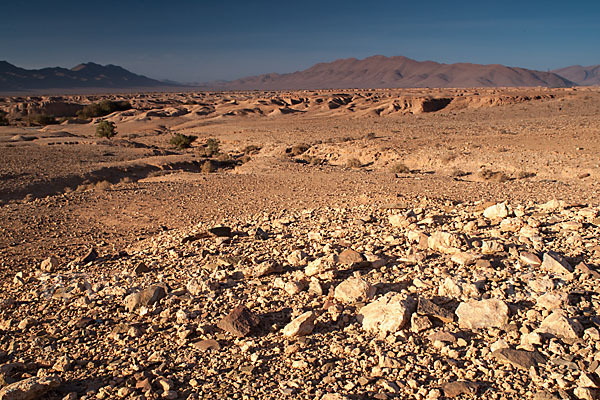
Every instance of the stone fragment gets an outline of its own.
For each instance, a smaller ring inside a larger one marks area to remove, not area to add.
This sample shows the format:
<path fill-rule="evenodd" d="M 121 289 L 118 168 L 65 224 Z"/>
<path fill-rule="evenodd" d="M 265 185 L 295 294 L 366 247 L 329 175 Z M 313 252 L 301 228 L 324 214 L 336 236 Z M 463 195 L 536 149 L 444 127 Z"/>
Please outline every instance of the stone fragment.
<path fill-rule="evenodd" d="M 460 247 L 462 243 L 458 235 L 447 232 L 437 231 L 429 236 L 428 241 L 428 247 L 432 250 L 447 254 L 452 254 L 456 253 L 460 251 L 459 247 Z"/>
<path fill-rule="evenodd" d="M 414 313 L 411 318 L 411 331 L 416 332 L 420 332 L 431 328 L 433 325 L 429 318 L 426 316 L 421 315 Z"/>
<path fill-rule="evenodd" d="M 255 266 L 253 272 L 254 277 L 260 277 L 272 274 L 282 273 L 283 269 L 282 265 L 274 261 L 265 261 Z"/>
<path fill-rule="evenodd" d="M 542 269 L 548 272 L 560 275 L 571 278 L 573 270 L 572 266 L 561 256 L 556 253 L 549 251 L 551 252 L 544 253 L 543 257 L 543 261 L 541 265 Z"/>
<path fill-rule="evenodd" d="M 338 262 L 341 264 L 346 265 L 350 265 L 363 262 L 364 258 L 361 254 L 354 250 L 350 249 L 346 249 L 339 254 L 338 258 Z"/>
<path fill-rule="evenodd" d="M 578 263 L 574 269 L 583 275 L 588 276 L 594 279 L 600 279 L 600 273 L 592 269 L 586 264 L 583 262 Z"/>
<path fill-rule="evenodd" d="M 244 306 L 243 305 L 239 305 L 217 323 L 217 327 L 237 337 L 243 337 L 248 335 L 259 323 L 259 318 Z"/>
<path fill-rule="evenodd" d="M 496 299 L 486 299 L 486 300 L 462 302 L 456 310 L 459 326 L 464 329 L 475 329 L 498 328 L 502 328 L 508 323 L 509 311 L 508 306 L 502 300 Z"/>
<path fill-rule="evenodd" d="M 164 287 L 160 285 L 154 285 L 136 293 L 131 294 L 126 297 L 124 301 L 126 309 L 131 312 L 138 307 L 143 306 L 149 306 L 157 302 L 166 296 L 166 291 Z"/>
<path fill-rule="evenodd" d="M 481 249 L 481 253 L 485 255 L 490 255 L 502 252 L 504 251 L 504 246 L 499 241 L 495 240 L 485 240 L 483 241 L 482 242 Z"/>
<path fill-rule="evenodd" d="M 232 231 L 230 227 L 224 226 L 219 226 L 208 229 L 209 233 L 217 237 L 231 237 L 232 235 Z"/>
<path fill-rule="evenodd" d="M 44 260 L 43 260 L 40 266 L 40 269 L 45 272 L 55 272 L 59 265 L 59 261 L 56 257 L 52 256 L 51 256 Z"/>
<path fill-rule="evenodd" d="M 507 217 L 508 213 L 508 209 L 506 205 L 506 203 L 499 203 L 488 207 L 484 210 L 483 215 L 485 218 L 492 219 L 501 219 Z"/>
<path fill-rule="evenodd" d="M 470 397 L 474 396 L 477 392 L 480 385 L 476 383 L 472 382 L 464 381 L 455 381 L 451 382 L 448 382 L 442 385 L 442 389 L 445 397 L 452 398 L 462 395 L 466 395 Z"/>
<path fill-rule="evenodd" d="M 573 393 L 578 399 L 587 400 L 596 400 L 600 399 L 600 390 L 596 389 L 597 388 L 582 387 L 578 387 L 576 388 L 575 388 Z"/>
<path fill-rule="evenodd" d="M 420 297 L 418 301 L 417 312 L 422 315 L 428 315 L 436 318 L 440 320 L 445 323 L 450 323 L 454 321 L 454 313 L 451 311 L 434 303 L 426 298 Z"/>
<path fill-rule="evenodd" d="M 565 293 L 549 292 L 542 295 L 537 299 L 536 304 L 537 306 L 551 311 L 557 309 L 561 309 L 566 304 L 567 300 L 567 296 Z"/>
<path fill-rule="evenodd" d="M 306 264 L 306 260 L 308 256 L 304 251 L 300 250 L 293 250 L 287 258 L 287 261 L 290 265 L 295 266 L 299 266 L 304 265 Z"/>
<path fill-rule="evenodd" d="M 539 353 L 535 351 L 518 350 L 507 348 L 503 348 L 493 352 L 491 355 L 501 362 L 507 363 L 521 369 L 528 370 L 532 367 L 535 367 L 539 364 L 544 364 L 546 361 L 544 357 Z"/>
<path fill-rule="evenodd" d="M 82 256 L 77 259 L 76 261 L 81 264 L 85 264 L 94 261 L 98 258 L 98 254 L 95 248 L 92 247 Z"/>
<path fill-rule="evenodd" d="M 389 223 L 394 227 L 403 227 L 406 222 L 406 218 L 404 215 L 400 214 L 393 214 L 395 215 L 390 215 L 388 218 Z"/>
<path fill-rule="evenodd" d="M 520 261 L 529 266 L 537 267 L 541 265 L 541 261 L 538 256 L 530 252 L 520 252 L 519 257 Z"/>
<path fill-rule="evenodd" d="M 309 311 L 302 314 L 294 319 L 283 328 L 283 335 L 287 337 L 304 336 L 308 335 L 313 332 L 314 326 L 314 322 L 317 316 L 316 312 Z"/>
<path fill-rule="evenodd" d="M 473 253 L 467 252 L 458 251 L 451 256 L 451 261 L 459 265 L 466 266 L 470 265 L 475 264 L 475 263 L 479 257 Z"/>
<path fill-rule="evenodd" d="M 211 339 L 204 339 L 206 340 L 202 340 L 192 343 L 193 347 L 202 351 L 213 350 L 218 350 L 222 349 L 218 341 Z"/>
<path fill-rule="evenodd" d="M 33 400 L 42 398 L 50 391 L 56 388 L 60 385 L 60 381 L 58 377 L 54 376 L 49 376 L 47 377 L 32 377 L 7 385 L 0 390 L 0 400 Z"/>
<path fill-rule="evenodd" d="M 409 322 L 411 314 L 413 313 L 416 305 L 413 298 L 404 294 L 389 292 L 377 300 L 361 308 L 357 316 L 358 321 L 361 322 L 364 329 L 371 332 L 380 332 L 384 333 L 395 332 L 402 328 Z"/>
<path fill-rule="evenodd" d="M 339 301 L 345 303 L 365 302 L 372 298 L 375 294 L 376 288 L 361 278 L 359 277 L 350 277 L 338 285 L 335 289 L 334 294 L 334 298 Z"/>
<path fill-rule="evenodd" d="M 577 339 L 583 334 L 583 326 L 576 320 L 565 317 L 564 311 L 558 310 L 553 312 L 543 320 L 537 332 L 553 335 L 565 339 Z"/>
<path fill-rule="evenodd" d="M 139 262 L 136 266 L 133 271 L 135 275 L 140 276 L 146 273 L 150 272 L 150 268 L 143 262 Z"/>

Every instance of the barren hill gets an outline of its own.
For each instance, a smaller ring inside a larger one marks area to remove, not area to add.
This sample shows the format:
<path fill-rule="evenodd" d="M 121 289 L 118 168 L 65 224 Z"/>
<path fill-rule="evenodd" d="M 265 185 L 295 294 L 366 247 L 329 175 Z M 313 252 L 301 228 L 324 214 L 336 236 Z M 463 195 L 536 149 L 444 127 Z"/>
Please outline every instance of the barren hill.
<path fill-rule="evenodd" d="M 29 70 L 15 66 L 5 61 L 0 61 L 0 91 L 11 91 L 58 88 L 64 89 L 75 88 L 121 88 L 170 86 L 170 84 L 135 74 L 119 66 L 109 65 L 104 66 L 90 62 L 81 64 L 71 69 L 58 67 Z"/>
<path fill-rule="evenodd" d="M 466 63 L 444 64 L 431 61 L 417 61 L 401 56 L 391 57 L 374 56 L 361 60 L 353 58 L 336 60 L 330 63 L 319 63 L 308 69 L 292 73 L 282 74 L 274 73 L 244 78 L 228 82 L 215 82 L 207 84 L 213 88 L 241 90 L 250 89 L 276 90 L 281 89 L 367 88 L 451 87 L 505 87 L 528 86 L 563 87 L 571 86 L 572 82 L 553 73 L 496 65 L 483 65 Z"/>
<path fill-rule="evenodd" d="M 600 65 L 595 65 L 586 67 L 578 65 L 575 65 L 551 71 L 554 73 L 574 82 L 578 85 L 585 86 L 593 86 L 600 85 Z"/>

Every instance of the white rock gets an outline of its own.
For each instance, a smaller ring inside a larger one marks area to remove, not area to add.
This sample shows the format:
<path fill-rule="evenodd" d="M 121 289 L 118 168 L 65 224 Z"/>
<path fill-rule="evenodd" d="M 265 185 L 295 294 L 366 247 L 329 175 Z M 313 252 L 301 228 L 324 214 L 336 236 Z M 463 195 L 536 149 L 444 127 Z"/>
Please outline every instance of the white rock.
<path fill-rule="evenodd" d="M 499 203 L 485 209 L 483 213 L 484 217 L 490 219 L 498 219 L 505 218 L 508 214 L 508 210 L 506 206 L 506 203 Z"/>
<path fill-rule="evenodd" d="M 460 327 L 465 329 L 500 328 L 504 327 L 508 323 L 509 311 L 508 307 L 504 301 L 497 299 L 487 299 L 485 300 L 464 302 L 459 304 L 456 313 Z"/>
<path fill-rule="evenodd" d="M 335 289 L 334 294 L 334 298 L 340 302 L 347 303 L 364 302 L 372 298 L 375 294 L 376 288 L 361 278 L 359 277 L 350 277 L 338 285 Z"/>
<path fill-rule="evenodd" d="M 317 316 L 315 312 L 311 311 L 307 311 L 293 320 L 283 328 L 283 335 L 287 337 L 302 336 L 308 335 L 313 332 L 314 326 L 314 322 Z"/>
<path fill-rule="evenodd" d="M 395 332 L 401 329 L 410 321 L 410 317 L 415 308 L 416 303 L 412 297 L 400 293 L 388 292 L 377 300 L 361 308 L 357 316 L 358 321 L 361 322 L 364 329 L 371 332 L 382 332 L 384 333 Z"/>

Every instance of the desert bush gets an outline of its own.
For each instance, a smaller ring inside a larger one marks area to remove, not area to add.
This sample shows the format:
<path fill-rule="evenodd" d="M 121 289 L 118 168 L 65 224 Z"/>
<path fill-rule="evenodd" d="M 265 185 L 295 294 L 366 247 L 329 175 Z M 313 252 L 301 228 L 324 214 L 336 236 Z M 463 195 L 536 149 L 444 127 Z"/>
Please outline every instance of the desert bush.
<path fill-rule="evenodd" d="M 244 154 L 249 155 L 253 155 L 257 153 L 261 150 L 261 147 L 256 145 L 251 145 L 247 146 L 242 150 Z"/>
<path fill-rule="evenodd" d="M 204 173 L 211 173 L 216 171 L 216 167 L 215 163 L 211 160 L 208 160 L 204 162 L 201 167 L 201 171 Z"/>
<path fill-rule="evenodd" d="M 197 139 L 197 136 L 190 135 L 186 135 L 179 133 L 175 133 L 171 139 L 170 140 L 170 144 L 174 146 L 178 149 L 185 149 L 190 147 L 193 142 Z"/>
<path fill-rule="evenodd" d="M 211 156 L 219 154 L 220 150 L 220 141 L 217 139 L 213 138 L 209 138 L 206 143 L 207 153 L 208 156 Z"/>
<path fill-rule="evenodd" d="M 524 179 L 531 178 L 536 176 L 536 174 L 537 173 L 528 171 L 521 170 L 516 173 L 516 178 L 519 179 Z"/>
<path fill-rule="evenodd" d="M 401 162 L 397 162 L 391 166 L 391 171 L 394 173 L 410 173 L 411 171 L 405 164 Z"/>
<path fill-rule="evenodd" d="M 293 157 L 300 155 L 306 152 L 311 147 L 305 144 L 298 144 L 300 145 L 295 145 L 291 147 L 286 149 L 285 151 L 288 156 Z"/>
<path fill-rule="evenodd" d="M 362 164 L 359 159 L 355 158 L 350 158 L 352 159 L 348 159 L 346 163 L 346 166 L 350 168 L 358 168 L 362 166 Z"/>
<path fill-rule="evenodd" d="M 132 108 L 131 104 L 126 101 L 116 101 L 104 100 L 98 103 L 94 103 L 87 105 L 81 110 L 77 112 L 77 116 L 83 119 L 87 119 L 100 117 L 108 115 L 116 111 L 124 111 Z"/>
<path fill-rule="evenodd" d="M 7 126 L 9 125 L 9 121 L 7 117 L 7 113 L 3 111 L 0 111 L 0 126 Z"/>
<path fill-rule="evenodd" d="M 54 116 L 53 115 L 43 114 L 32 114 L 27 117 L 28 124 L 31 125 L 38 125 L 43 126 L 57 124 L 58 122 Z"/>
<path fill-rule="evenodd" d="M 509 180 L 509 177 L 504 173 L 500 171 L 493 171 L 489 169 L 483 168 L 485 169 L 481 169 L 478 173 L 479 177 L 487 181 L 500 182 L 505 182 Z"/>
<path fill-rule="evenodd" d="M 116 135 L 117 134 L 116 127 L 114 123 L 115 122 L 104 121 L 102 121 L 96 125 L 96 134 L 98 137 L 102 137 L 110 139 Z"/>

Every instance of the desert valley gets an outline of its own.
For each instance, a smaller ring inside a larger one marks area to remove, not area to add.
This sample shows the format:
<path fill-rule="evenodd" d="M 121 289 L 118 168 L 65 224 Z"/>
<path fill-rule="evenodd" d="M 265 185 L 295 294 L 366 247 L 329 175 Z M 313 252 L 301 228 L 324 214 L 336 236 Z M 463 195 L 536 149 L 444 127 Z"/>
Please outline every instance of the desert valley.
<path fill-rule="evenodd" d="M 598 399 L 600 390 L 600 87 L 575 85 L 575 79 L 597 79 L 581 68 L 566 75 L 495 67 L 452 66 L 427 64 L 429 80 L 419 85 L 410 59 L 367 59 L 370 75 L 350 90 L 340 69 L 360 70 L 352 59 L 282 76 L 253 77 L 205 88 L 148 88 L 157 82 L 123 74 L 145 88 L 95 90 L 83 73 L 96 65 L 87 64 L 58 73 L 84 83 L 76 88 L 50 94 L 21 92 L 29 75 L 13 69 L 0 103 L 0 265 L 0 399 L 204 399 L 423 399 L 470 398 L 493 399 Z M 403 73 L 382 73 L 373 63 L 404 62 Z M 102 122 L 116 129 L 114 137 L 97 137 Z M 327 80 L 339 82 L 338 88 L 326 88 Z M 103 71 L 103 79 L 120 80 Z"/>

